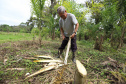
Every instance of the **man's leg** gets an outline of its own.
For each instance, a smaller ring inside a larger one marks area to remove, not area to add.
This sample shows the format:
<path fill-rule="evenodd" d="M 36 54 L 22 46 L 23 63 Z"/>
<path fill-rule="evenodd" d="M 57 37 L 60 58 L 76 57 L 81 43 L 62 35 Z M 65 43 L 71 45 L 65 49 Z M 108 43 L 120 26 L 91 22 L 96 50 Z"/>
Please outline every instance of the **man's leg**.
<path fill-rule="evenodd" d="M 75 52 L 72 52 L 72 60 L 75 64 L 76 62 Z"/>
<path fill-rule="evenodd" d="M 60 56 L 65 48 L 68 42 L 69 38 L 67 36 L 62 42 L 62 43 L 58 50 L 58 57 L 56 58 L 60 58 Z"/>
<path fill-rule="evenodd" d="M 76 35 L 75 34 L 74 38 L 71 39 L 71 44 L 72 56 L 72 60 L 75 64 L 76 63 L 75 54 L 75 53 L 77 49 L 76 39 Z"/>

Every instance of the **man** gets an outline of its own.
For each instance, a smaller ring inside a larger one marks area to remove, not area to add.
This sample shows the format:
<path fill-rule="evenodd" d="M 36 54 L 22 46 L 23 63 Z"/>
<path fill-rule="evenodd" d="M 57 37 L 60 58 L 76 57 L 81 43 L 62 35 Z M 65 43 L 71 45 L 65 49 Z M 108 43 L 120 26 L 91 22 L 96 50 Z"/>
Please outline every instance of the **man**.
<path fill-rule="evenodd" d="M 65 49 L 66 44 L 67 45 L 69 38 L 70 36 L 71 38 L 71 44 L 72 56 L 72 60 L 75 64 L 76 59 L 75 61 L 75 51 L 77 50 L 76 39 L 76 34 L 78 33 L 76 33 L 78 29 L 79 25 L 79 24 L 76 18 L 73 14 L 69 13 L 67 13 L 65 8 L 63 6 L 59 6 L 61 7 L 58 7 L 57 12 L 58 13 L 60 17 L 59 24 L 60 29 L 63 40 L 61 45 L 58 50 L 58 58 L 60 58 L 61 53 L 62 55 L 63 49 Z"/>

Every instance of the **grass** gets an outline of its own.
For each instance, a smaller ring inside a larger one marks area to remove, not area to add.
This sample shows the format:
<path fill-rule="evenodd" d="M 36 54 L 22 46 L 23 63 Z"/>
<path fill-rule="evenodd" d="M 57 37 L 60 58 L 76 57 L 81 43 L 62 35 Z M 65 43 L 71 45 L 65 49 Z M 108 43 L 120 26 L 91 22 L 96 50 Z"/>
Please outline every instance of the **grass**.
<path fill-rule="evenodd" d="M 14 41 L 18 41 L 27 40 L 32 40 L 32 35 L 29 33 L 20 33 L 8 32 L 9 33 L 5 32 L 0 32 L 0 44 L 3 43 L 12 41 L 10 42 Z"/>
<path fill-rule="evenodd" d="M 25 84 L 29 84 L 29 82 L 28 81 L 20 81 L 23 80 L 25 78 L 25 74 L 28 73 L 33 73 L 37 71 L 43 67 L 43 64 L 41 63 L 34 63 L 33 60 L 22 59 L 25 57 L 32 57 L 35 55 L 43 55 L 48 54 L 54 57 L 57 56 L 57 52 L 58 48 L 61 44 L 61 41 L 57 40 L 52 41 L 48 40 L 42 40 L 42 47 L 38 47 L 40 46 L 37 43 L 33 44 L 32 43 L 30 40 L 32 40 L 32 35 L 27 33 L 15 33 L 9 32 L 11 33 L 0 32 L 0 55 L 0 83 L 8 83 L 12 84 L 14 83 Z M 100 64 L 103 63 L 104 61 L 108 61 L 108 57 L 110 57 L 113 59 L 118 61 L 118 63 L 125 63 L 126 55 L 126 45 L 120 49 L 118 50 L 110 50 L 110 48 L 108 48 L 102 51 L 94 50 L 93 46 L 95 42 L 91 41 L 87 41 L 83 40 L 81 41 L 77 41 L 78 49 L 76 53 L 76 59 L 80 60 L 83 63 L 87 70 L 88 74 L 88 79 L 98 79 L 97 77 L 101 78 L 99 79 L 104 79 L 106 80 L 107 78 L 104 71 L 101 70 L 105 68 Z M 53 71 L 46 72 L 41 74 L 34 77 L 32 78 L 36 80 L 34 80 L 30 82 L 30 83 L 34 84 L 32 83 L 41 84 L 39 83 L 46 84 L 47 84 L 51 81 L 46 81 L 47 79 L 52 80 L 51 78 L 55 77 L 55 70 L 51 70 Z M 69 56 L 68 61 L 70 63 L 69 68 L 70 70 L 74 70 L 75 69 L 74 65 L 71 60 L 72 54 L 73 53 L 69 52 Z M 26 68 L 26 70 L 22 71 L 6 71 L 7 68 Z M 6 65 L 3 65 L 4 57 L 8 57 L 8 61 L 6 63 Z M 68 77 L 72 75 L 75 75 L 70 73 Z M 3 44 L 6 42 L 7 42 L 7 44 Z M 88 58 L 90 60 L 87 62 Z M 105 46 L 105 47 L 109 47 L 110 46 Z M 120 68 L 120 72 L 122 71 Z M 64 55 L 63 53 L 62 56 Z M 90 74 L 93 73 L 95 74 Z M 15 45 L 16 43 L 16 47 Z M 104 46 L 102 47 L 104 48 Z M 66 51 L 65 49 L 64 51 Z M 11 43 L 8 43 L 9 42 Z M 85 63 L 87 64 L 84 64 Z M 100 70 L 102 71 L 99 71 Z"/>

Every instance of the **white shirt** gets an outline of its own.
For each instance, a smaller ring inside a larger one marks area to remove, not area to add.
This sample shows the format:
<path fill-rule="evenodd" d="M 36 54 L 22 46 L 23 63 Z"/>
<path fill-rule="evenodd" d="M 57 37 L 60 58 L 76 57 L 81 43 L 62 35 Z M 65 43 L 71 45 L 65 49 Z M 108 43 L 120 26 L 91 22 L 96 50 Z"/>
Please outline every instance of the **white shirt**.
<path fill-rule="evenodd" d="M 62 28 L 63 28 L 64 34 L 67 38 L 68 37 L 73 34 L 74 30 L 75 30 L 75 26 L 78 22 L 76 18 L 73 14 L 69 13 L 67 13 L 67 15 L 66 19 L 64 19 L 60 18 L 59 21 L 59 27 Z"/>

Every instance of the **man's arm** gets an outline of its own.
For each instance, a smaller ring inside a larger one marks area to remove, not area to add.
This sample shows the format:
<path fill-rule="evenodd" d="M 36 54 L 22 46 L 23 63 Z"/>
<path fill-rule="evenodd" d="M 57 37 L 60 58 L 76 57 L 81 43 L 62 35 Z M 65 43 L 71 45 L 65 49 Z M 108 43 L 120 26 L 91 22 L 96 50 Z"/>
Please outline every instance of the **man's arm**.
<path fill-rule="evenodd" d="M 75 26 L 75 28 L 74 32 L 78 32 L 77 31 L 79 27 L 79 23 L 78 22 Z M 75 35 L 75 33 L 74 33 L 69 37 L 73 38 Z"/>
<path fill-rule="evenodd" d="M 65 39 L 63 28 L 61 27 L 60 29 L 63 40 Z"/>

